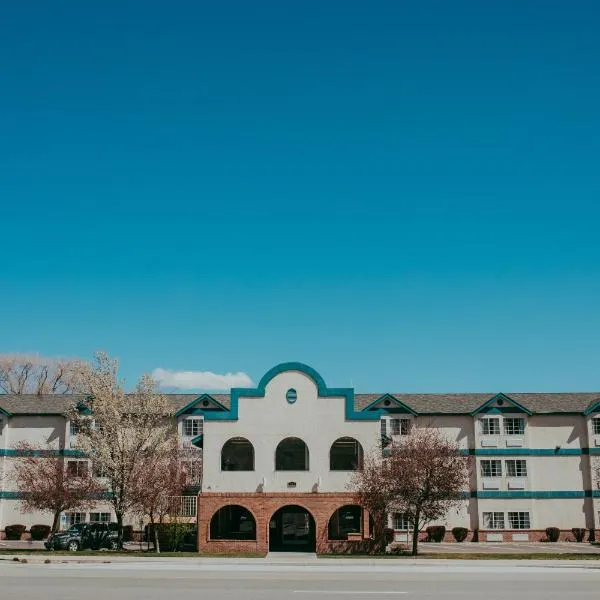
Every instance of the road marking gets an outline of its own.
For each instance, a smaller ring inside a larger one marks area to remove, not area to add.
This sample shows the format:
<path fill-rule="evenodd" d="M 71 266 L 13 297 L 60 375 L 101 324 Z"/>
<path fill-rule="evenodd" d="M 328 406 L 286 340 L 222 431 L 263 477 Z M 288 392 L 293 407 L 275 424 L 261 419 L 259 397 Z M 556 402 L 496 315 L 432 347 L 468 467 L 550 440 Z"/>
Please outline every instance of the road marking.
<path fill-rule="evenodd" d="M 357 590 L 348 591 L 322 590 L 294 590 L 293 593 L 316 594 L 324 594 L 347 595 L 387 595 L 404 594 L 409 593 L 405 591 L 367 591 L 369 590 L 361 591 L 355 591 Z"/>

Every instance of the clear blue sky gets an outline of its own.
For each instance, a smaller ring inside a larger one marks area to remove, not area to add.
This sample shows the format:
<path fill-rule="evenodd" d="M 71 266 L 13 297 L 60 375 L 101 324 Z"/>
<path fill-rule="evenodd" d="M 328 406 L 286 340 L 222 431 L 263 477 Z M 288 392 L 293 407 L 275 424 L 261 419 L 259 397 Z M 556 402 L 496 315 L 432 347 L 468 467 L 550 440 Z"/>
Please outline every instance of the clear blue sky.
<path fill-rule="evenodd" d="M 0 351 L 35 351 L 50 355 L 87 356 L 100 347 L 120 357 L 128 380 L 157 367 L 176 370 L 245 371 L 256 381 L 273 364 L 295 359 L 314 365 L 331 385 L 354 384 L 359 391 L 545 391 L 600 389 L 600 4 L 596 1 L 226 2 L 40 2 L 5 2 L 0 9 L 0 245 Z"/>

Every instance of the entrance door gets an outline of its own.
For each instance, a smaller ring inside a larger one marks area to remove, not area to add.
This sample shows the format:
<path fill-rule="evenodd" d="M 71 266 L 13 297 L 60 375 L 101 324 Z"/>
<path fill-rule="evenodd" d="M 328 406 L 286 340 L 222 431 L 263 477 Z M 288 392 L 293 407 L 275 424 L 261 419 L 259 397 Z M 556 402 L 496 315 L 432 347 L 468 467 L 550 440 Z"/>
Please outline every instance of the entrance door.
<path fill-rule="evenodd" d="M 304 508 L 297 506 L 285 506 L 278 510 L 271 518 L 269 526 L 269 551 L 314 552 L 316 548 L 315 523 L 311 514 Z"/>

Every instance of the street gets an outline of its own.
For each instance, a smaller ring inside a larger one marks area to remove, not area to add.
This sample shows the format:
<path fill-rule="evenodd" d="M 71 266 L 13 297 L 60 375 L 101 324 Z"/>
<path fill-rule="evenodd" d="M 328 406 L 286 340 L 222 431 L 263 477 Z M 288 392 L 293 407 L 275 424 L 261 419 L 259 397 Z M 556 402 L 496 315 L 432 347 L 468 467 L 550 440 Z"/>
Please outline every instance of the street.
<path fill-rule="evenodd" d="M 597 598 L 600 590 L 600 570 L 595 560 L 573 566 L 566 562 L 547 565 L 520 562 L 496 561 L 492 564 L 480 561 L 418 561 L 412 564 L 388 561 L 320 560 L 302 564 L 291 561 L 271 562 L 260 560 L 218 560 L 210 561 L 158 560 L 140 562 L 24 564 L 0 561 L 1 597 L 23 600 L 101 600 L 126 598 L 130 600 L 182 600 L 197 597 L 207 600 L 265 600 L 327 598 L 432 598 L 499 599 Z"/>

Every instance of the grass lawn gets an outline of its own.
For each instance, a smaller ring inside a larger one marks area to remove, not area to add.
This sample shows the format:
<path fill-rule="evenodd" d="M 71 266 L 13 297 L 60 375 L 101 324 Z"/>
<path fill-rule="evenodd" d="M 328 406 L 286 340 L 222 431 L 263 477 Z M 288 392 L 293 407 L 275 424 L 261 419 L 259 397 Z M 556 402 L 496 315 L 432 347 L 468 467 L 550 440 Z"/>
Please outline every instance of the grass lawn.
<path fill-rule="evenodd" d="M 158 554 L 152 551 L 110 551 L 106 550 L 98 551 L 86 550 L 74 552 L 63 550 L 50 551 L 43 549 L 0 549 L 0 558 L 3 555 L 24 555 L 40 557 L 51 559 L 58 556 L 70 556 L 75 558 L 79 556 L 96 556 L 108 559 L 112 557 L 133 557 L 156 558 L 200 558 L 204 557 L 229 558 L 264 558 L 266 554 L 254 553 L 222 553 L 216 554 L 189 552 L 162 552 Z"/>
<path fill-rule="evenodd" d="M 408 559 L 412 558 L 427 559 L 456 560 L 600 560 L 600 553 L 541 553 L 420 553 L 415 557 L 408 553 L 404 554 L 359 555 L 341 554 L 321 554 L 317 556 L 320 558 L 361 558 L 384 559 Z"/>

